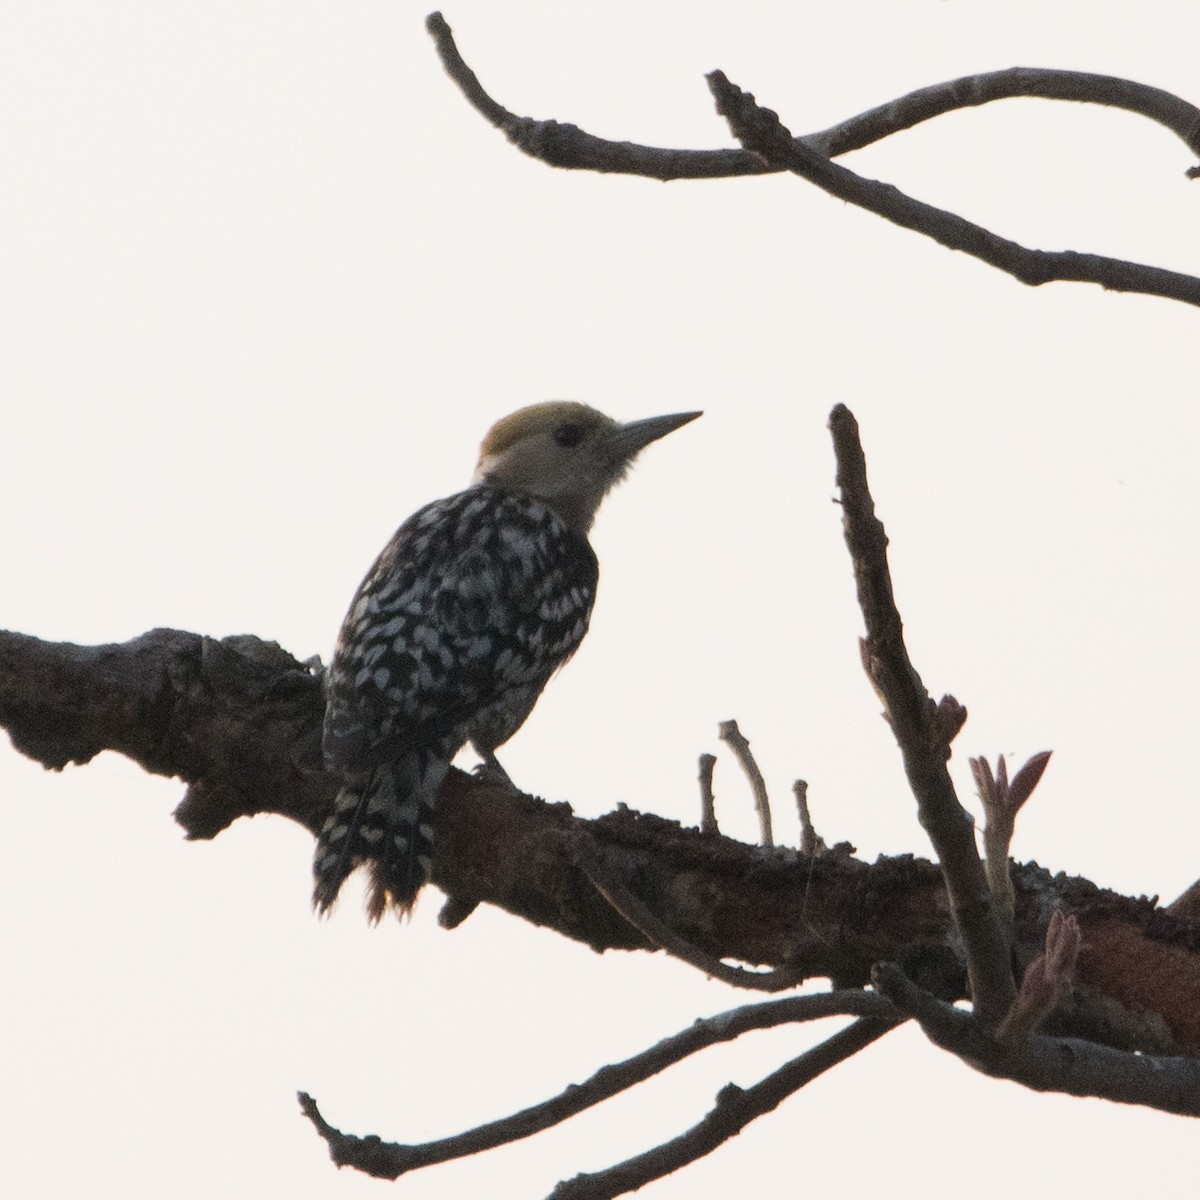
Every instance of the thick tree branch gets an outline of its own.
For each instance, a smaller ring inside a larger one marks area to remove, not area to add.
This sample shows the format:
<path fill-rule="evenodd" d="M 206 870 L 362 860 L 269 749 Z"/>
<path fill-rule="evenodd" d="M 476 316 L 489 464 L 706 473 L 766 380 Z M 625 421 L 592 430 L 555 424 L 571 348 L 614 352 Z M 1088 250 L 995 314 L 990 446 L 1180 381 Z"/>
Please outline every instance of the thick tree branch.
<path fill-rule="evenodd" d="M 1033 287 L 1052 281 L 1092 282 L 1110 290 L 1134 292 L 1200 305 L 1200 278 L 1176 272 L 1099 255 L 1065 251 L 1035 251 L 997 235 L 965 219 L 912 198 L 892 185 L 866 179 L 835 163 L 790 134 L 773 111 L 760 107 L 751 95 L 730 82 L 719 70 L 707 76 L 719 111 L 729 121 L 732 132 L 746 148 L 762 155 L 765 161 L 782 166 L 833 195 L 926 236 L 951 249 L 963 251 Z"/>
<path fill-rule="evenodd" d="M 834 157 L 863 147 L 948 112 L 1001 99 L 1029 97 L 1095 104 L 1123 109 L 1164 125 L 1200 157 L 1200 109 L 1164 90 L 1115 77 L 1074 71 L 1018 67 L 959 78 L 915 91 L 818 132 L 797 139 L 822 155 Z M 588 133 L 571 124 L 518 116 L 491 98 L 459 52 L 451 30 L 440 12 L 433 12 L 425 21 L 446 71 L 477 111 L 525 153 L 555 167 L 644 176 L 663 181 L 763 175 L 788 169 L 747 150 L 681 150 L 610 141 Z"/>
<path fill-rule="evenodd" d="M 414 1145 L 385 1142 L 374 1136 L 361 1137 L 341 1132 L 324 1120 L 313 1097 L 300 1093 L 301 1107 L 329 1146 L 331 1157 L 338 1166 L 349 1165 L 377 1177 L 393 1180 L 410 1171 L 469 1155 L 532 1136 L 629 1089 L 710 1046 L 736 1039 L 747 1032 L 842 1015 L 890 1019 L 894 1015 L 890 1004 L 873 993 L 854 989 L 789 998 L 741 1007 L 694 1022 L 692 1026 L 623 1061 L 603 1067 L 583 1083 L 570 1085 L 554 1098 L 452 1137 Z"/>
<path fill-rule="evenodd" d="M 769 852 L 623 808 L 595 821 L 580 820 L 565 806 L 485 786 L 456 771 L 442 791 L 433 878 L 463 909 L 483 901 L 600 950 L 654 948 L 596 892 L 571 849 L 581 837 L 592 840 L 616 880 L 684 941 L 709 956 L 862 986 L 877 961 L 895 961 L 946 1000 L 966 994 L 940 873 L 929 862 L 905 856 L 868 863 L 837 854 L 808 859 L 782 847 Z M 190 837 L 211 838 L 241 816 L 276 812 L 317 830 L 332 803 L 337 783 L 323 773 L 318 749 L 323 697 L 319 678 L 277 646 L 248 636 L 219 641 L 175 630 L 157 630 L 123 644 L 83 648 L 0 631 L 0 721 L 18 749 L 50 768 L 87 761 L 106 748 L 123 753 L 152 773 L 182 778 L 190 785 L 176 815 Z M 1042 949 L 1046 914 L 1058 906 L 1079 917 L 1085 943 L 1077 976 L 1082 983 L 1060 1030 L 1130 1049 L 1166 1051 L 1200 1046 L 1200 925 L 1169 917 L 1150 903 L 1103 892 L 1087 881 L 1014 864 L 1016 957 L 1027 962 Z"/>
<path fill-rule="evenodd" d="M 218 640 L 177 630 L 155 629 L 126 643 L 92 646 L 48 642 L 0 630 L 0 726 L 7 729 L 16 749 L 52 770 L 87 762 L 105 749 L 124 754 L 150 773 L 181 778 L 189 785 L 175 816 L 191 838 L 212 838 L 239 817 L 262 812 L 281 812 L 316 832 L 330 809 L 337 784 L 324 773 L 319 754 L 323 702 L 320 678 L 274 643 L 247 636 Z"/>
<path fill-rule="evenodd" d="M 579 839 L 594 841 L 615 881 L 635 895 L 684 941 L 711 956 L 863 984 L 873 962 L 885 957 L 907 962 L 914 950 L 928 963 L 940 960 L 953 980 L 954 955 L 942 942 L 949 930 L 939 901 L 940 877 L 929 864 L 902 858 L 870 867 L 853 859 L 806 861 L 787 849 L 771 853 L 622 808 L 594 822 L 577 819 L 566 804 L 552 805 L 453 773 L 441 793 L 433 880 L 462 906 L 483 901 L 600 949 L 645 949 L 653 946 L 599 894 L 577 862 Z M 189 785 L 175 816 L 191 838 L 211 838 L 242 816 L 276 812 L 317 831 L 331 808 L 337 783 L 322 770 L 319 739 L 324 700 L 319 677 L 276 646 L 248 636 L 218 640 L 176 630 L 155 630 L 126 643 L 87 647 L 0 632 L 0 721 L 17 749 L 52 769 L 88 761 L 106 748 L 127 755 L 150 773 L 181 778 Z"/>
<path fill-rule="evenodd" d="M 874 973 L 875 986 L 903 1012 L 917 1020 L 928 1039 L 986 1075 L 1015 1081 L 1031 1089 L 1139 1105 L 1185 1116 L 1200 1116 L 1200 1057 L 1131 1054 L 1075 1038 L 1034 1035 L 1019 1041 L 998 1040 L 987 1034 L 973 1016 L 942 1002 L 916 986 L 894 965 L 881 965 Z"/>
<path fill-rule="evenodd" d="M 886 552 L 887 536 L 876 515 L 866 479 L 866 465 L 853 413 L 840 404 L 831 413 L 830 426 L 834 442 L 846 540 L 853 563 L 859 603 L 865 622 L 864 660 L 870 678 L 886 706 L 887 715 L 902 754 L 907 777 L 918 804 L 919 817 L 938 854 L 955 922 L 962 935 L 976 1016 L 991 1028 L 1003 1018 L 1015 996 L 1007 940 L 997 916 L 976 846 L 973 820 L 959 802 L 947 769 L 951 739 L 966 715 L 949 696 L 935 706 L 907 654 L 900 615 L 895 603 Z"/>

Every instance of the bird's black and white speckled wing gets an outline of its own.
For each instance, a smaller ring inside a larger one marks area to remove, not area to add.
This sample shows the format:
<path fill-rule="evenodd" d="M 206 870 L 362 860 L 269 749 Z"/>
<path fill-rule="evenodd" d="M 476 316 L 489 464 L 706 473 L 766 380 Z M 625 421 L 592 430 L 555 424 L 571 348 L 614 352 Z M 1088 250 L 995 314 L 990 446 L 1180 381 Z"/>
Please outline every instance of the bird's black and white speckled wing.
<path fill-rule="evenodd" d="M 570 657 L 586 633 L 598 577 L 596 558 L 588 543 L 542 503 L 481 484 L 420 509 L 399 528 L 358 589 L 343 626 L 329 674 L 324 750 L 328 768 L 349 779 L 430 743 L 450 743 L 456 751 L 470 737 L 488 753 L 521 725 L 550 675 Z"/>

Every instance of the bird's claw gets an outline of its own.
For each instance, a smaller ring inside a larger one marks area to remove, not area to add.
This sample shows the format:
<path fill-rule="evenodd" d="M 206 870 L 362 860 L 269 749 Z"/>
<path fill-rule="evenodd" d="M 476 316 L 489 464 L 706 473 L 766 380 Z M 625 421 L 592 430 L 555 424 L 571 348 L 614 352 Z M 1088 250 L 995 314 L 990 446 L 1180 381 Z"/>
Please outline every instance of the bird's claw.
<path fill-rule="evenodd" d="M 513 791 L 518 790 L 505 770 L 496 759 L 493 757 L 482 761 L 473 768 L 472 775 L 481 782 L 504 787 Z"/>

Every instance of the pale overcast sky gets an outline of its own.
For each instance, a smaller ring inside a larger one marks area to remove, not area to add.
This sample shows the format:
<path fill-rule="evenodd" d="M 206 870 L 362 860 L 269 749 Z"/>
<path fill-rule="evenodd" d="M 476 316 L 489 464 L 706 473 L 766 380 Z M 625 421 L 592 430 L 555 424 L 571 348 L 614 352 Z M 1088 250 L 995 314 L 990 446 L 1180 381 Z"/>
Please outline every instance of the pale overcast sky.
<path fill-rule="evenodd" d="M 820 832 L 864 854 L 928 852 L 886 727 L 858 664 L 859 619 L 835 506 L 826 414 L 840 400 L 858 414 L 914 659 L 933 692 L 953 692 L 971 711 L 952 767 L 968 797 L 967 754 L 1056 755 L 1018 830 L 1013 853 L 1124 891 L 1173 897 L 1200 875 L 1200 815 L 1190 761 L 1197 722 L 1197 310 L 1067 283 L 1036 290 L 786 178 L 672 184 L 553 171 L 520 155 L 475 115 L 443 74 L 413 3 L 43 1 L 0 10 L 0 346 L 5 452 L 0 481 L 0 626 L 80 643 L 122 640 L 156 626 L 273 638 L 299 657 L 328 654 L 352 590 L 395 525 L 420 504 L 466 485 L 479 439 L 492 420 L 534 399 L 578 397 L 622 419 L 700 407 L 705 419 L 649 450 L 596 524 L 602 581 L 592 634 L 501 759 L 521 786 L 595 816 L 618 802 L 695 823 L 695 760 L 732 716 L 752 740 L 775 797 L 778 838 L 795 843 L 789 784 L 805 775 Z M 334 1168 L 293 1097 L 311 1090 L 335 1125 L 408 1142 L 446 1135 L 540 1099 L 692 1022 L 748 999 L 660 955 L 601 956 L 489 910 L 445 935 L 429 894 L 411 924 L 366 928 L 356 880 L 331 922 L 309 913 L 311 837 L 278 817 L 241 822 L 210 844 L 184 844 L 170 814 L 183 789 L 112 756 L 51 776 L 0 744 L 1 1193 L 17 1197 L 384 1196 L 386 1185 Z M 501 103 L 614 138 L 685 147 L 730 145 L 702 77 L 718 66 L 799 131 L 815 130 L 921 85 L 1016 64 L 1101 71 L 1156 85 L 1197 102 L 1195 0 L 852 0 L 831 4 L 446 2 L 463 53 Z M 1181 1118 L 1030 1093 L 983 1079 L 903 1030 L 812 1086 L 705 1161 L 646 1190 L 649 1199 L 790 1192 L 1124 1197 L 1192 1186 L 1197 1127 Z M 1119 111 L 1023 100 L 952 114 L 845 161 L 1031 246 L 1095 251 L 1200 274 L 1200 188 L 1186 147 L 1161 127 Z M 611 1164 L 691 1125 L 725 1082 L 751 1083 L 830 1028 L 780 1030 L 715 1050 L 543 1137 L 401 1181 L 405 1197 L 538 1198 L 562 1178 Z M 723 829 L 752 838 L 753 808 L 725 758 L 716 778 Z"/>

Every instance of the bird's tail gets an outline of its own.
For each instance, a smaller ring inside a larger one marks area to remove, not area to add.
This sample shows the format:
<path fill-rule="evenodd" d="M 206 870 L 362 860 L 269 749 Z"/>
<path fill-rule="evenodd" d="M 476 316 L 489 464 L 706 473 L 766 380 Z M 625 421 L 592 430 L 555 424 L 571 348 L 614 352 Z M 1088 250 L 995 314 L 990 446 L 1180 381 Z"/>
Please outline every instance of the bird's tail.
<path fill-rule="evenodd" d="M 337 796 L 333 812 L 319 833 L 314 859 L 314 907 L 323 915 L 333 906 L 344 880 L 360 863 L 369 863 L 370 873 L 367 907 L 369 918 L 376 923 L 390 906 L 401 916 L 409 915 L 421 886 L 430 878 L 433 848 L 433 817 L 437 796 L 449 766 L 449 755 L 432 748 L 409 753 L 396 761 L 380 765 L 361 779 L 346 785 Z"/>

